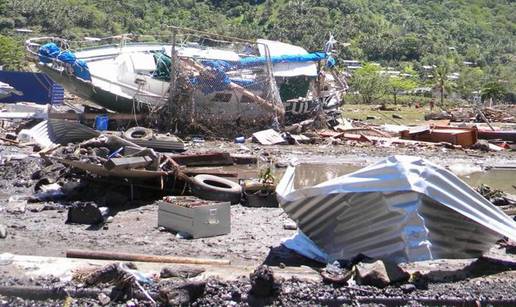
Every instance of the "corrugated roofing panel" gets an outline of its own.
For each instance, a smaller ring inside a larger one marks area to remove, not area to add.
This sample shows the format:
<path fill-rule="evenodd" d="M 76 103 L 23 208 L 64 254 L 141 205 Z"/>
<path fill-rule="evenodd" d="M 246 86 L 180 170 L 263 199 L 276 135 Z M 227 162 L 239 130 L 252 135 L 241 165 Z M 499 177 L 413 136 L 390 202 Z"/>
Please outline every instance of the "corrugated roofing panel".
<path fill-rule="evenodd" d="M 499 239 L 505 236 L 516 240 L 516 223 L 509 217 L 453 174 L 425 160 L 416 157 L 394 156 L 361 170 L 323 183 L 309 188 L 294 191 L 294 167 L 288 168 L 276 190 L 280 204 L 287 214 L 297 223 L 299 228 L 326 256 L 326 262 L 338 259 L 349 259 L 361 253 L 371 257 L 393 260 L 397 262 L 426 260 L 440 258 L 466 258 L 479 256 Z"/>

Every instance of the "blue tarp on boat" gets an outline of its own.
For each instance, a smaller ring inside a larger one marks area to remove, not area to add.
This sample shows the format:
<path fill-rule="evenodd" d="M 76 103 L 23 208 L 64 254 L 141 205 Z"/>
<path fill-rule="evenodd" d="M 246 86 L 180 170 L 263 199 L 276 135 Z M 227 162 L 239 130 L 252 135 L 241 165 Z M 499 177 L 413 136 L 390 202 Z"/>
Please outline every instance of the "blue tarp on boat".
<path fill-rule="evenodd" d="M 82 79 L 87 80 L 91 80 L 91 76 L 88 68 L 86 62 L 82 60 L 78 60 L 73 52 L 66 50 L 62 51 L 55 43 L 48 43 L 43 45 L 39 49 L 39 58 L 40 62 L 45 63 L 51 63 L 55 59 L 68 64 L 72 66 L 73 71 L 74 75 Z"/>
<path fill-rule="evenodd" d="M 270 57 L 272 64 L 283 63 L 294 63 L 311 62 L 315 62 L 320 61 L 326 59 L 327 55 L 325 52 L 315 52 L 313 53 L 297 55 L 290 55 L 272 56 Z M 266 57 L 263 56 L 259 57 L 250 57 L 242 58 L 236 65 L 241 68 L 248 67 L 252 67 L 262 65 L 266 62 Z"/>

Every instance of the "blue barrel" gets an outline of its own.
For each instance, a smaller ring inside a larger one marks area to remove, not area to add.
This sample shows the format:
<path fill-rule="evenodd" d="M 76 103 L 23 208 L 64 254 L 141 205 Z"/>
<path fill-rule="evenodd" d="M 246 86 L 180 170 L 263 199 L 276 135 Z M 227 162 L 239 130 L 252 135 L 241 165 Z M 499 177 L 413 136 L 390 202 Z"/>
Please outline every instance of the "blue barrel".
<path fill-rule="evenodd" d="M 108 129 L 108 123 L 109 119 L 107 115 L 97 115 L 95 121 L 95 129 L 100 131 L 104 131 Z"/>

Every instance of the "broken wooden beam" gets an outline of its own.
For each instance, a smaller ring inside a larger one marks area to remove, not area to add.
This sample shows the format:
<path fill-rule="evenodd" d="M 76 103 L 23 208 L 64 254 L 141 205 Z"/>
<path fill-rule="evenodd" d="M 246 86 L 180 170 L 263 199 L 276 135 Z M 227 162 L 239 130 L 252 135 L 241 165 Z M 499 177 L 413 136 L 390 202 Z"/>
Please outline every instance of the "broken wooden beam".
<path fill-rule="evenodd" d="M 100 293 L 105 293 L 98 289 L 67 289 L 63 287 L 51 287 L 29 286 L 0 286 L 0 296 L 11 297 L 18 297 L 26 299 L 37 300 L 47 300 L 51 299 L 56 300 L 63 300 L 67 297 L 82 298 L 89 298 L 96 299 Z"/>
<path fill-rule="evenodd" d="M 82 250 L 77 250 L 73 249 L 66 252 L 66 258 L 73 258 L 98 259 L 104 260 L 127 261 L 152 262 L 165 263 L 182 263 L 187 264 L 216 265 L 229 265 L 231 261 L 220 259 L 208 259 L 202 258 L 182 257 L 170 256 L 152 255 L 128 253 Z"/>
<path fill-rule="evenodd" d="M 205 174 L 206 175 L 211 175 L 221 177 L 228 177 L 237 178 L 239 173 L 221 171 L 219 170 L 199 170 L 187 169 L 183 171 L 187 176 L 194 177 L 197 175 Z"/>
<path fill-rule="evenodd" d="M 230 154 L 226 152 L 208 152 L 206 153 L 185 154 L 171 155 L 166 155 L 170 158 L 174 160 L 177 164 L 185 166 L 214 166 L 233 165 L 234 161 Z"/>
<path fill-rule="evenodd" d="M 104 163 L 104 167 L 109 170 L 124 168 L 122 169 L 144 168 L 151 164 L 154 160 L 148 156 L 141 156 L 137 157 L 132 157 L 112 158 Z"/>
<path fill-rule="evenodd" d="M 231 154 L 231 158 L 233 159 L 233 163 L 239 165 L 257 164 L 258 160 L 258 158 L 257 157 L 253 155 L 237 154 Z"/>

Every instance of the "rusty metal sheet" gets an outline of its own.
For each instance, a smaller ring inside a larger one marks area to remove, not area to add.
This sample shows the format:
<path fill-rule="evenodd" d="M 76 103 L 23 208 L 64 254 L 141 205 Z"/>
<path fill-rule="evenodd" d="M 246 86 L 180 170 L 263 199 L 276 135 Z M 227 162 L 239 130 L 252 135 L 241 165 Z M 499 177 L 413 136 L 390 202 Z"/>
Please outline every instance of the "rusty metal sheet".
<path fill-rule="evenodd" d="M 447 142 L 456 145 L 460 145 L 467 147 L 476 143 L 478 138 L 478 132 L 476 128 L 462 128 L 438 126 L 434 126 L 430 127 L 419 127 L 406 131 L 401 131 L 401 137 L 404 139 L 414 140 L 428 142 Z"/>

